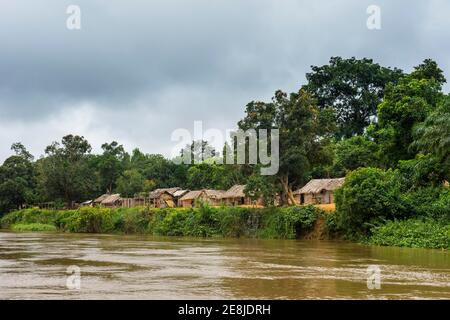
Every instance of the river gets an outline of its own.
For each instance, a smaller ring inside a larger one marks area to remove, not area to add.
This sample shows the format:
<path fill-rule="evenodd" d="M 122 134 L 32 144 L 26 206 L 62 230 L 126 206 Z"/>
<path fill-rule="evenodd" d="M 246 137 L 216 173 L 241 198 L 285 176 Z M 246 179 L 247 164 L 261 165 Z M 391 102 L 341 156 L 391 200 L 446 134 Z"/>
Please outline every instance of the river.
<path fill-rule="evenodd" d="M 82 234 L 26 233 L 0 232 L 0 299 L 329 299 L 418 299 L 429 298 L 450 299 L 450 254 L 446 251 L 421 249 L 366 246 L 346 242 L 316 241 L 237 239 L 203 239 Z M 76 266 L 74 270 L 80 270 L 80 278 L 71 277 L 67 288 L 68 266 Z M 373 266 L 370 273 L 376 281 L 379 270 L 380 289 L 372 282 L 367 285 L 368 266 Z"/>

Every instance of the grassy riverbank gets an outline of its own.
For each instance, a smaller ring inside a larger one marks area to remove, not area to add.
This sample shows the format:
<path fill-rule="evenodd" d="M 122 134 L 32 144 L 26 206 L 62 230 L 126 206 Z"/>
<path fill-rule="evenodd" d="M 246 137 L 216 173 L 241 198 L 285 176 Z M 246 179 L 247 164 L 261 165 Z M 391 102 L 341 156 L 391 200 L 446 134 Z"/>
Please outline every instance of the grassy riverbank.
<path fill-rule="evenodd" d="M 154 209 L 145 207 L 112 209 L 100 208 L 83 208 L 76 210 L 60 210 L 26 209 L 12 212 L 4 216 L 1 220 L 1 227 L 15 231 L 51 231 L 85 233 L 147 234 L 169 236 L 220 237 L 240 237 L 278 239 L 292 239 L 310 237 L 326 237 L 331 238 L 344 236 L 337 226 L 337 215 L 332 213 L 325 213 L 321 210 L 312 206 L 262 209 L 226 207 L 212 207 L 204 206 L 199 208 Z M 444 221 L 428 219 L 410 219 L 408 220 L 388 221 L 372 228 L 370 234 L 362 238 L 354 240 L 374 245 L 450 249 L 450 225 Z"/>
<path fill-rule="evenodd" d="M 367 234 L 357 234 L 349 235 L 347 230 L 343 230 L 339 225 L 341 219 L 337 213 L 326 215 L 325 223 L 325 230 L 326 234 L 332 237 L 341 237 L 355 242 L 359 242 L 370 245 L 404 247 L 438 249 L 450 249 L 450 225 L 446 219 L 435 219 L 427 217 L 419 218 L 413 218 L 402 220 L 389 220 L 382 222 L 377 222 L 370 230 Z"/>
<path fill-rule="evenodd" d="M 394 221 L 389 221 L 382 225 L 372 228 L 372 234 L 367 242 L 370 244 L 388 246 L 390 246 L 424 248 L 445 249 L 450 249 L 450 225 L 444 221 L 428 219 L 408 219 L 410 220 Z"/>
<path fill-rule="evenodd" d="M 38 232 L 38 231 L 42 232 L 46 232 L 57 231 L 57 229 L 54 225 L 38 223 L 31 223 L 25 224 L 19 223 L 17 224 L 11 225 L 10 228 L 12 231 L 21 232 Z"/>
<path fill-rule="evenodd" d="M 19 231 L 33 230 L 37 232 L 41 226 L 43 231 L 54 230 L 64 232 L 91 233 L 102 233 L 147 234 L 171 236 L 222 237 L 247 237 L 291 239 L 303 237 L 312 231 L 317 220 L 322 211 L 312 206 L 300 207 L 256 209 L 250 208 L 210 207 L 205 206 L 198 208 L 155 209 L 146 207 L 113 209 L 97 208 L 83 208 L 76 210 L 60 210 L 26 209 L 12 212 L 4 216 L 1 220 L 1 227 Z"/>

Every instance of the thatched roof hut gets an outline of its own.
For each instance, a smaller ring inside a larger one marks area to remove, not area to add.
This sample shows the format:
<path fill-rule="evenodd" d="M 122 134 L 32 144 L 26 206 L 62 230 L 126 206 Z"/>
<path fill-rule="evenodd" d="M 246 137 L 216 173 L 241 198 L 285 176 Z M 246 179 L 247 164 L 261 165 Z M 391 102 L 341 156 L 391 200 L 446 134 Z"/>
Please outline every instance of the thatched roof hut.
<path fill-rule="evenodd" d="M 113 206 L 119 202 L 120 202 L 121 198 L 120 194 L 111 194 L 105 199 L 101 202 L 102 205 L 109 206 Z"/>
<path fill-rule="evenodd" d="M 173 195 L 174 200 L 177 205 L 178 206 L 182 206 L 182 201 L 181 203 L 180 199 L 189 192 L 191 191 L 189 190 L 181 190 L 181 189 L 174 192 Z"/>
<path fill-rule="evenodd" d="M 156 189 L 153 191 L 149 193 L 149 195 L 150 205 L 154 207 L 159 208 L 176 207 L 176 200 L 174 196 L 174 193 L 179 190 L 181 189 L 177 187 L 174 188 L 162 188 Z"/>
<path fill-rule="evenodd" d="M 206 195 L 207 197 L 216 199 L 220 199 L 222 198 L 225 191 L 221 190 L 204 189 L 202 190 L 196 190 L 187 192 L 180 200 L 192 200 L 196 199 L 202 195 Z"/>
<path fill-rule="evenodd" d="M 120 205 L 121 199 L 121 198 L 120 194 L 103 194 L 92 202 L 97 205 L 102 205 L 108 207 L 114 207 Z"/>
<path fill-rule="evenodd" d="M 252 203 L 251 199 L 245 195 L 245 192 L 244 192 L 246 185 L 235 185 L 228 189 L 222 196 L 222 198 L 225 204 L 230 205 L 236 206 L 239 205 L 251 205 Z"/>
<path fill-rule="evenodd" d="M 100 203 L 111 195 L 109 194 L 104 194 L 100 196 L 93 201 L 95 205 L 96 204 L 102 204 Z"/>
<path fill-rule="evenodd" d="M 229 205 L 238 206 L 262 206 L 263 204 L 263 200 L 261 199 L 254 201 L 249 197 L 246 195 L 244 191 L 245 191 L 246 185 L 234 185 L 223 194 L 222 198 L 225 204 Z"/>
<path fill-rule="evenodd" d="M 218 200 L 222 199 L 223 195 L 226 192 L 223 190 L 215 190 L 209 189 L 211 190 L 204 190 L 207 197 L 213 199 Z"/>
<path fill-rule="evenodd" d="M 335 178 L 333 179 L 313 179 L 304 186 L 298 190 L 294 192 L 294 196 L 298 199 L 299 204 L 323 204 L 334 203 L 334 190 L 342 186 L 346 178 Z"/>
<path fill-rule="evenodd" d="M 178 199 L 182 197 L 190 191 L 191 190 L 180 190 L 182 189 L 175 191 L 173 194 L 174 197 Z"/>
<path fill-rule="evenodd" d="M 204 190 L 196 190 L 187 192 L 186 194 L 179 199 L 181 206 L 186 207 L 191 207 L 195 205 L 195 200 L 201 200 L 210 204 L 211 205 L 220 205 L 222 200 L 223 195 L 226 191 L 220 190 L 202 189 Z"/>
<path fill-rule="evenodd" d="M 180 201 L 193 200 L 197 199 L 202 192 L 202 190 L 193 190 L 195 191 L 190 191 L 180 198 Z"/>
<path fill-rule="evenodd" d="M 150 199 L 154 199 L 158 198 L 164 193 L 168 193 L 172 195 L 177 191 L 182 189 L 178 187 L 174 187 L 172 188 L 159 188 L 154 190 L 149 193 L 149 197 Z"/>
<path fill-rule="evenodd" d="M 332 179 L 313 179 L 308 182 L 305 186 L 300 189 L 296 191 L 296 194 L 307 193 L 319 193 L 323 190 L 332 191 L 342 186 L 345 180 L 345 178 L 336 178 Z"/>
<path fill-rule="evenodd" d="M 244 192 L 246 185 L 234 185 L 223 194 L 223 198 L 241 198 L 246 197 L 245 193 Z"/>

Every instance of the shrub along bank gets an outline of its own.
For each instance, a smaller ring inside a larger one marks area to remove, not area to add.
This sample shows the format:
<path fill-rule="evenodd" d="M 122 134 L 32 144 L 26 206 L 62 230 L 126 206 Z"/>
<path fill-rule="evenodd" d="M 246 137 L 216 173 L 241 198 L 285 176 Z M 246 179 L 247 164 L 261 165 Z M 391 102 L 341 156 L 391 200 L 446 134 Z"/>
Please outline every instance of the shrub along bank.
<path fill-rule="evenodd" d="M 43 232 L 57 231 L 57 228 L 53 225 L 37 223 L 32 223 L 28 224 L 15 224 L 11 226 L 11 230 L 19 232 L 34 231 L 45 231 Z"/>
<path fill-rule="evenodd" d="M 111 209 L 86 207 L 75 210 L 63 210 L 25 209 L 12 212 L 4 216 L 1 220 L 1 227 L 16 230 L 32 230 L 44 225 L 47 230 L 53 229 L 64 232 L 97 233 L 151 234 L 155 235 L 209 237 L 215 236 L 228 237 L 247 237 L 293 239 L 303 237 L 313 230 L 315 224 L 322 211 L 312 206 L 256 209 L 252 208 L 220 207 L 202 206 L 198 208 L 187 208 L 157 209 L 144 207 Z"/>
<path fill-rule="evenodd" d="M 382 225 L 372 228 L 372 234 L 368 241 L 371 244 L 387 246 L 414 247 L 442 249 L 450 249 L 450 225 L 435 220 L 427 219 L 407 219 L 409 220 L 398 221 L 400 220 L 390 221 Z"/>
<path fill-rule="evenodd" d="M 405 179 L 405 173 L 400 170 L 384 170 L 377 168 L 360 168 L 348 174 L 344 185 L 336 191 L 337 212 L 334 216 L 327 219 L 327 226 L 331 232 L 344 235 L 348 239 L 380 245 L 450 249 L 450 189 L 446 187 L 439 181 L 423 185 L 414 183 L 413 179 Z M 417 171 L 417 162 L 413 167 Z M 426 176 L 432 176 L 429 172 Z"/>
<path fill-rule="evenodd" d="M 221 207 L 213 207 L 158 209 L 145 207 L 112 209 L 87 207 L 76 210 L 61 210 L 25 209 L 12 212 L 4 216 L 0 221 L 0 226 L 15 231 L 51 231 L 89 233 L 146 234 L 170 236 L 217 237 L 242 237 L 283 239 L 308 238 L 319 229 L 329 238 L 344 238 L 374 245 L 416 247 L 444 249 L 450 249 L 450 224 L 447 216 L 448 204 L 448 191 L 446 190 L 432 203 L 427 203 L 427 216 L 419 207 L 399 214 L 400 210 L 391 210 L 397 214 L 391 216 L 381 209 L 379 214 L 373 209 L 369 214 L 364 210 L 330 213 L 326 213 L 312 206 L 255 209 L 251 208 Z M 347 200 L 359 195 L 358 191 Z M 347 192 L 346 196 L 350 195 L 349 190 L 341 190 Z M 386 195 L 382 195 L 382 199 L 387 199 Z M 397 203 L 394 208 L 401 208 Z M 322 225 L 323 229 L 314 227 Z M 422 197 L 429 197 L 426 193 Z M 318 224 L 319 219 L 324 222 Z"/>

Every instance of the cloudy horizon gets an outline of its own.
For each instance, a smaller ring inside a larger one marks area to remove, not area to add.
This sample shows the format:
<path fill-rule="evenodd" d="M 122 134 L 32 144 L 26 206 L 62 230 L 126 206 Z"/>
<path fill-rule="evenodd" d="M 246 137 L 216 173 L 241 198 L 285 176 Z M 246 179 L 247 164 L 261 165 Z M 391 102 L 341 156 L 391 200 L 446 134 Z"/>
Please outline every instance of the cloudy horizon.
<path fill-rule="evenodd" d="M 175 142 L 171 142 L 171 133 L 178 128 L 193 130 L 194 121 L 202 120 L 204 128 L 231 129 L 244 114 L 245 105 L 252 100 L 269 100 L 278 88 L 291 93 L 305 83 L 305 75 L 312 65 L 325 65 L 332 56 L 370 58 L 384 66 L 401 68 L 407 72 L 427 58 L 433 58 L 444 71 L 445 77 L 450 78 L 450 58 L 445 55 L 450 46 L 448 39 L 450 2 L 445 0 L 417 1 L 330 0 L 326 1 L 229 0 L 139 1 L 74 0 L 64 1 L 37 0 L 32 3 L 24 0 L 5 0 L 0 3 L 0 74 L 0 163 L 11 154 L 10 144 L 21 141 L 36 158 L 43 154 L 46 146 L 68 134 L 83 135 L 98 153 L 103 142 L 119 141 L 129 151 L 137 147 L 147 153 L 160 153 L 168 157 Z M 67 7 L 74 4 L 81 8 L 81 30 L 67 30 Z M 381 8 L 381 30 L 369 30 L 366 25 L 368 6 L 373 4 Z M 448 93 L 449 84 L 443 90 Z"/>

